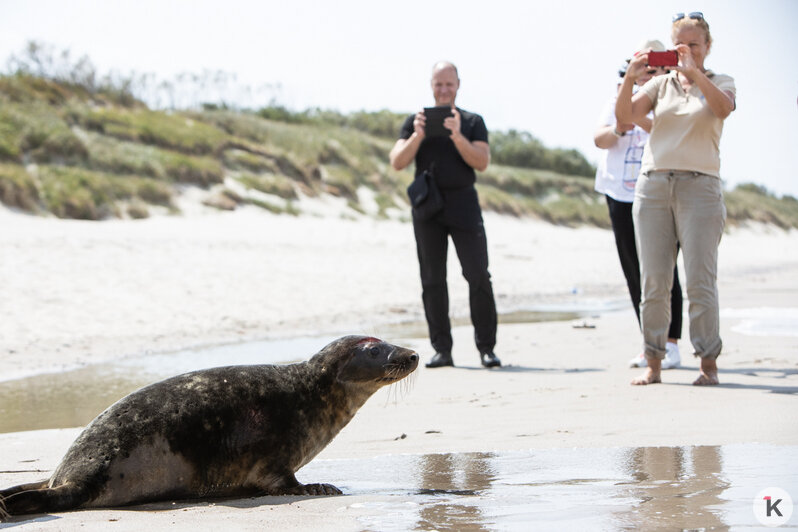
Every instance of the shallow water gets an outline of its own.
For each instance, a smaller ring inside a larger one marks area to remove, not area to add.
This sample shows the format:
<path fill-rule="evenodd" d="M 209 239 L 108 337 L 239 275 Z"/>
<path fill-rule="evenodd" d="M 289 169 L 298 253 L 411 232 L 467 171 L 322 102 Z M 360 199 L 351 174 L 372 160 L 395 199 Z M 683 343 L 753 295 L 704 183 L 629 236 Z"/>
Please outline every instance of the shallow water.
<path fill-rule="evenodd" d="M 171 376 L 200 369 L 218 366 L 245 364 L 272 364 L 296 362 L 308 358 L 308 353 L 316 353 L 334 338 L 319 337 L 251 342 L 187 350 L 171 353 L 152 354 L 113 362 L 92 365 L 63 372 L 41 374 L 15 380 L 0 382 L 0 432 L 13 432 L 54 428 L 65 428 L 85 425 L 106 408 L 122 397 L 144 386 Z"/>
<path fill-rule="evenodd" d="M 168 377 L 195 370 L 219 366 L 245 364 L 284 364 L 308 359 L 336 337 L 330 336 L 257 341 L 147 355 L 54 373 L 39 374 L 17 379 L 0 382 L 0 433 L 57 428 L 66 428 L 86 425 L 101 412 L 120 398 L 144 386 Z M 584 307 L 580 310 L 575 308 L 520 311 L 500 316 L 501 323 L 525 323 L 574 319 L 591 311 Z M 404 338 L 424 337 L 427 333 L 426 323 L 400 323 L 380 327 L 381 336 Z M 461 325 L 455 319 L 452 326 Z"/>
<path fill-rule="evenodd" d="M 567 530 L 738 529 L 761 526 L 753 512 L 753 499 L 762 489 L 779 486 L 798 500 L 798 447 L 755 444 L 717 446 L 637 448 L 585 448 L 536 450 L 512 452 L 382 456 L 367 460 L 316 460 L 296 474 L 301 482 L 328 482 L 336 485 L 348 495 L 367 495 L 379 500 L 362 503 L 348 503 L 344 497 L 340 506 L 363 513 L 359 519 L 365 530 Z M 798 517 L 794 516 L 783 528 L 798 529 Z"/>
<path fill-rule="evenodd" d="M 54 373 L 38 374 L 12 380 L 0 380 L 0 433 L 55 428 L 65 428 L 85 425 L 116 400 L 141 387 L 180 373 L 216 366 L 239 364 L 281 364 L 305 360 L 335 338 L 330 336 L 257 341 L 147 355 Z M 624 309 L 629 305 L 625 300 L 604 300 L 588 301 L 581 299 L 568 305 L 539 306 L 498 316 L 500 324 L 568 320 Z M 723 309 L 723 318 L 743 320 L 734 326 L 743 334 L 794 336 L 798 330 L 798 309 L 758 309 Z M 379 335 L 394 338 L 423 338 L 427 335 L 426 323 L 413 322 L 381 325 Z M 453 326 L 468 326 L 468 318 L 453 321 Z M 751 325 L 753 319 L 767 322 Z"/>
<path fill-rule="evenodd" d="M 798 308 L 768 307 L 759 307 L 757 308 L 730 308 L 721 310 L 721 319 L 731 319 L 739 321 L 731 328 L 734 332 L 750 336 L 769 336 L 798 337 Z"/>

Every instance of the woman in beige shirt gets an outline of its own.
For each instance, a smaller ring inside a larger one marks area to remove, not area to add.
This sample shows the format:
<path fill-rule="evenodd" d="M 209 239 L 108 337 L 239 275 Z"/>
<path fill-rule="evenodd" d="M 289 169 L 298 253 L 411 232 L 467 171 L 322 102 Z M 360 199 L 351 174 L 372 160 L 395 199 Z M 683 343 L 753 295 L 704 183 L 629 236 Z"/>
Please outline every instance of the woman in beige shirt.
<path fill-rule="evenodd" d="M 701 13 L 695 12 L 686 16 L 682 13 L 673 17 L 672 38 L 680 62 L 668 75 L 652 78 L 633 96 L 632 89 L 635 82 L 647 69 L 648 53 L 640 53 L 630 63 L 616 103 L 616 119 L 622 123 L 637 122 L 653 109 L 654 117 L 650 137 L 644 151 L 640 177 L 636 186 L 633 212 L 642 279 L 641 319 L 648 367 L 632 384 L 648 384 L 661 382 L 661 364 L 664 357 L 670 314 L 670 293 L 678 243 L 682 245 L 689 303 L 690 335 L 696 356 L 701 358 L 700 374 L 694 385 L 718 384 L 717 357 L 721 351 L 717 286 L 717 252 L 726 217 L 719 171 L 720 166 L 719 143 L 724 119 L 735 109 L 736 88 L 731 77 L 714 73 L 704 67 L 704 61 L 712 45 L 708 24 Z"/>

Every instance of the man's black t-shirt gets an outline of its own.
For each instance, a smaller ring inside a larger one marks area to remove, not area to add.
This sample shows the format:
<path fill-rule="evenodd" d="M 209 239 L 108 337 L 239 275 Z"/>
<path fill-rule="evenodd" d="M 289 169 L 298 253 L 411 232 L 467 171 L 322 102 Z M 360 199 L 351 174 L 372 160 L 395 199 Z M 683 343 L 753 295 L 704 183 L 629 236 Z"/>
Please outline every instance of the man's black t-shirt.
<path fill-rule="evenodd" d="M 463 160 L 450 138 L 446 137 L 434 137 L 423 139 L 415 158 L 416 167 L 415 171 L 417 175 L 433 166 L 432 172 L 438 185 L 441 190 L 454 189 L 473 186 L 476 180 L 475 170 Z M 457 108 L 461 117 L 461 134 L 470 141 L 481 141 L 488 142 L 488 132 L 483 119 L 480 115 Z M 400 133 L 400 138 L 408 139 L 414 131 L 414 121 L 415 115 L 411 115 L 405 120 Z"/>

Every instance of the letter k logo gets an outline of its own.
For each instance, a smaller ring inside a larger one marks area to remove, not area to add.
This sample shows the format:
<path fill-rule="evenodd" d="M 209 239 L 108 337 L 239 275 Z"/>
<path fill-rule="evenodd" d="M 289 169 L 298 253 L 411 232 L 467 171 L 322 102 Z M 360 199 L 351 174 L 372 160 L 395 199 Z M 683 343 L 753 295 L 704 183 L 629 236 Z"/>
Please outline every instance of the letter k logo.
<path fill-rule="evenodd" d="M 792 516 L 793 510 L 793 500 L 789 493 L 783 489 L 776 487 L 769 487 L 758 492 L 756 496 L 752 499 L 754 515 L 759 523 L 768 527 L 778 527 L 788 522 Z"/>
<path fill-rule="evenodd" d="M 771 517 L 772 513 L 774 512 L 780 517 L 782 517 L 782 514 L 778 508 L 779 503 L 781 503 L 783 499 L 779 499 L 773 504 L 771 496 L 765 496 L 764 499 L 767 505 L 766 512 L 767 517 Z"/>

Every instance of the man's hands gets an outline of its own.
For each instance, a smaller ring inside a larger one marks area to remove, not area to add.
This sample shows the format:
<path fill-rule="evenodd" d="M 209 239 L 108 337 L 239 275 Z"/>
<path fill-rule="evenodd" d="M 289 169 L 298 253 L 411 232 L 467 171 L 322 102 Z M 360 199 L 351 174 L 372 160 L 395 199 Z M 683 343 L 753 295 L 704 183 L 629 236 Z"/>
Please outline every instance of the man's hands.
<path fill-rule="evenodd" d="M 444 119 L 444 127 L 451 132 L 450 138 L 461 157 L 470 166 L 479 171 L 485 171 L 490 161 L 490 151 L 488 143 L 483 141 L 470 141 L 460 132 L 461 122 L 461 115 L 456 108 L 452 107 L 452 116 Z M 426 117 L 423 110 L 414 115 L 414 131 L 410 138 L 397 140 L 390 153 L 390 160 L 393 168 L 401 170 L 408 166 L 414 159 L 425 136 Z"/>
<path fill-rule="evenodd" d="M 451 109 L 453 116 L 448 117 L 443 121 L 443 126 L 451 132 L 450 136 L 460 135 L 461 117 L 459 111 L 453 106 Z M 422 140 L 425 136 L 426 116 L 423 110 L 415 114 L 414 123 L 414 134 Z"/>
<path fill-rule="evenodd" d="M 453 105 L 451 109 L 453 116 L 448 117 L 444 120 L 443 124 L 445 128 L 451 131 L 451 135 L 450 136 L 454 138 L 457 135 L 461 135 L 460 126 L 461 128 L 461 117 L 459 112 Z"/>
<path fill-rule="evenodd" d="M 425 137 L 426 116 L 423 110 L 416 113 L 414 120 L 414 131 L 415 135 L 422 139 Z"/>
<path fill-rule="evenodd" d="M 423 110 L 417 112 L 414 118 L 414 131 L 410 138 L 397 140 L 389 155 L 390 162 L 392 167 L 397 170 L 401 170 L 405 168 L 413 161 L 420 146 L 425 137 L 425 133 L 426 117 Z"/>

